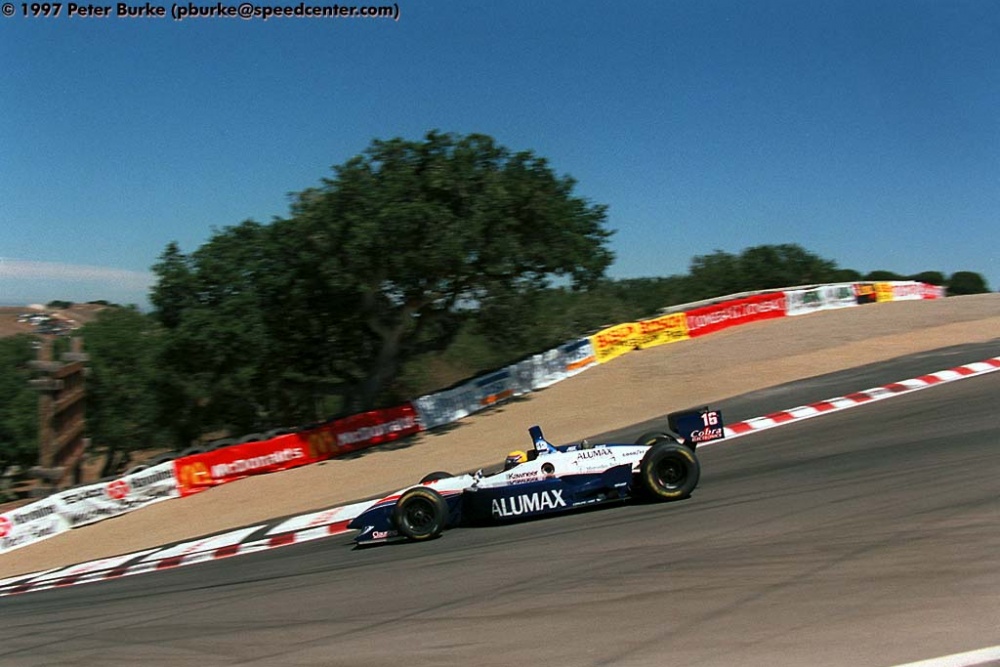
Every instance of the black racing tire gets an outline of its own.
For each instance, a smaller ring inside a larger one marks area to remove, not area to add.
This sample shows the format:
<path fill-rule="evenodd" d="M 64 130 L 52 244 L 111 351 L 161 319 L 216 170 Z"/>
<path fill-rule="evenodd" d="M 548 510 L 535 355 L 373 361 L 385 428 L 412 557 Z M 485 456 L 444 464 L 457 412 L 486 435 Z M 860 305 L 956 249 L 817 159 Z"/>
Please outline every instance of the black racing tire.
<path fill-rule="evenodd" d="M 436 471 L 426 474 L 420 481 L 421 484 L 439 480 L 454 477 L 452 474 L 444 471 Z"/>
<path fill-rule="evenodd" d="M 167 462 L 175 460 L 180 455 L 177 451 L 161 454 L 155 457 L 150 461 L 149 465 L 152 466 L 158 465 Z"/>
<path fill-rule="evenodd" d="M 436 491 L 430 488 L 421 486 L 412 488 L 402 494 L 393 511 L 393 520 L 400 534 L 414 541 L 424 541 L 437 537 L 445 529 L 448 513 L 447 504 L 443 497 Z"/>
<path fill-rule="evenodd" d="M 661 501 L 678 500 L 689 497 L 697 485 L 700 477 L 700 464 L 694 452 L 682 444 L 661 442 L 653 445 L 645 454 L 640 464 L 637 483 L 642 496 L 649 499 Z"/>
<path fill-rule="evenodd" d="M 207 451 L 213 451 L 227 447 L 235 444 L 235 440 L 229 438 L 220 439 L 208 442 L 205 446 Z"/>

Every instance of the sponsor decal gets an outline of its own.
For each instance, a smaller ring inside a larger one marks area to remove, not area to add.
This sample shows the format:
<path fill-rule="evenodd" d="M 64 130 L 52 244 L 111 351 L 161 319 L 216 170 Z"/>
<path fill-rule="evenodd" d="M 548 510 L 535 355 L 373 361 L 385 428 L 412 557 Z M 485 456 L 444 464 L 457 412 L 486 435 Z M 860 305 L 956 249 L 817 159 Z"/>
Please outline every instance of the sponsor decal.
<path fill-rule="evenodd" d="M 512 517 L 565 507 L 567 502 L 562 498 L 563 490 L 559 489 L 538 492 L 505 498 L 493 499 L 492 504 L 492 513 L 494 517 Z"/>
<path fill-rule="evenodd" d="M 686 339 L 689 337 L 687 325 L 687 317 L 685 313 L 673 313 L 653 319 L 641 321 L 637 323 L 640 329 L 637 343 L 639 348 L 646 348 Z"/>
<path fill-rule="evenodd" d="M 724 438 L 723 428 L 707 428 L 705 429 L 692 431 L 690 436 L 691 441 L 697 443 Z"/>
<path fill-rule="evenodd" d="M 74 492 L 67 492 L 60 495 L 61 500 L 68 505 L 75 504 L 96 498 L 100 498 L 105 496 L 105 489 L 101 486 L 89 486 Z"/>
<path fill-rule="evenodd" d="M 524 472 L 508 473 L 507 477 L 507 481 L 512 484 L 516 484 L 525 483 L 537 480 L 540 476 L 539 471 L 531 471 L 529 472 Z"/>
<path fill-rule="evenodd" d="M 131 486 L 135 489 L 141 489 L 150 485 L 171 480 L 175 477 L 173 471 L 170 467 L 165 466 L 158 470 L 151 472 L 141 472 L 130 476 Z"/>
<path fill-rule="evenodd" d="M 113 500 L 122 500 L 129 494 L 130 490 L 128 482 L 123 479 L 118 479 L 109 483 L 106 488 L 106 495 Z"/>
<path fill-rule="evenodd" d="M 605 457 L 613 457 L 613 453 L 610 449 L 604 448 L 593 448 L 595 449 L 583 450 L 577 455 L 576 460 L 584 460 Z"/>
<path fill-rule="evenodd" d="M 10 513 L 9 516 L 12 524 L 22 524 L 37 520 L 56 513 L 56 508 L 50 503 L 34 503 L 23 509 Z"/>
<path fill-rule="evenodd" d="M 11 522 L 8 518 L 4 516 L 0 516 L 0 538 L 5 538 L 11 531 L 13 526 Z"/>
<path fill-rule="evenodd" d="M 513 397 L 514 393 L 514 389 L 510 386 L 511 377 L 509 371 L 504 370 L 476 381 L 475 383 L 479 390 L 479 398 L 478 403 L 482 406 L 489 406 Z"/>
<path fill-rule="evenodd" d="M 417 424 L 414 416 L 407 415 L 403 417 L 377 425 L 363 427 L 356 430 L 336 434 L 338 446 L 343 446 L 367 441 L 416 428 Z"/>
<path fill-rule="evenodd" d="M 398 531 L 393 530 L 385 531 L 380 531 L 374 530 L 371 534 L 373 539 L 386 539 L 392 537 L 398 536 Z"/>
<path fill-rule="evenodd" d="M 44 525 L 32 527 L 28 529 L 22 530 L 19 534 L 7 535 L 0 537 L 0 551 L 4 551 L 28 544 L 45 538 L 50 537 L 60 531 L 60 526 L 58 521 L 47 521 Z"/>
<path fill-rule="evenodd" d="M 211 469 L 211 475 L 214 479 L 218 479 L 252 472 L 259 469 L 282 464 L 302 458 L 306 458 L 306 452 L 301 448 L 287 448 L 259 456 L 213 465 Z"/>

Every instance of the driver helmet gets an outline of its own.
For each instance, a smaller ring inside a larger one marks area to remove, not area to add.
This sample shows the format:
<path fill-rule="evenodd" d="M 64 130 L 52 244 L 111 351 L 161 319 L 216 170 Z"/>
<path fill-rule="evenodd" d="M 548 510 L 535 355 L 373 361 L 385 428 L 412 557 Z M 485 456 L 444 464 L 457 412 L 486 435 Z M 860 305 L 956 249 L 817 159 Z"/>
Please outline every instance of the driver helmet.
<path fill-rule="evenodd" d="M 526 452 L 520 450 L 516 450 L 510 452 L 507 456 L 505 462 L 504 469 L 508 470 L 519 464 L 527 461 L 527 456 Z"/>

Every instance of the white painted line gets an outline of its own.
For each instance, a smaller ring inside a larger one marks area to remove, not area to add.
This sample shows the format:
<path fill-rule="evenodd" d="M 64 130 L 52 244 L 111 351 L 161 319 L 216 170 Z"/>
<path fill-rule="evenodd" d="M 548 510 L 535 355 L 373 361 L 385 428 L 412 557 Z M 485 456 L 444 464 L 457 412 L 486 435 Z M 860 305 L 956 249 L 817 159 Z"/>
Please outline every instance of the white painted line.
<path fill-rule="evenodd" d="M 892 667 L 970 667 L 1000 660 L 1000 645 L 968 652 L 897 665 Z"/>

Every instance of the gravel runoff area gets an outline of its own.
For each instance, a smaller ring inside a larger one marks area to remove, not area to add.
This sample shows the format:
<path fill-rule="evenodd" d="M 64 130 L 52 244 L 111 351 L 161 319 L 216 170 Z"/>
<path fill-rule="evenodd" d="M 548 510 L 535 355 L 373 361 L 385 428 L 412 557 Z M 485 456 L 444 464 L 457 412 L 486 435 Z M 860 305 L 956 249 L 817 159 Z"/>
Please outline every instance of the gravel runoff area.
<path fill-rule="evenodd" d="M 458 472 L 497 465 L 509 450 L 526 446 L 528 425 L 539 423 L 554 442 L 564 443 L 658 417 L 671 410 L 703 404 L 723 407 L 727 398 L 796 380 L 958 344 L 1000 340 L 1000 293 L 924 301 L 904 301 L 830 311 L 745 325 L 700 338 L 630 353 L 569 380 L 432 433 L 298 469 L 245 479 L 184 499 L 166 501 L 123 516 L 64 533 L 43 542 L 0 555 L 0 578 L 141 550 L 285 516 L 319 510 L 407 486 L 431 470 Z"/>

